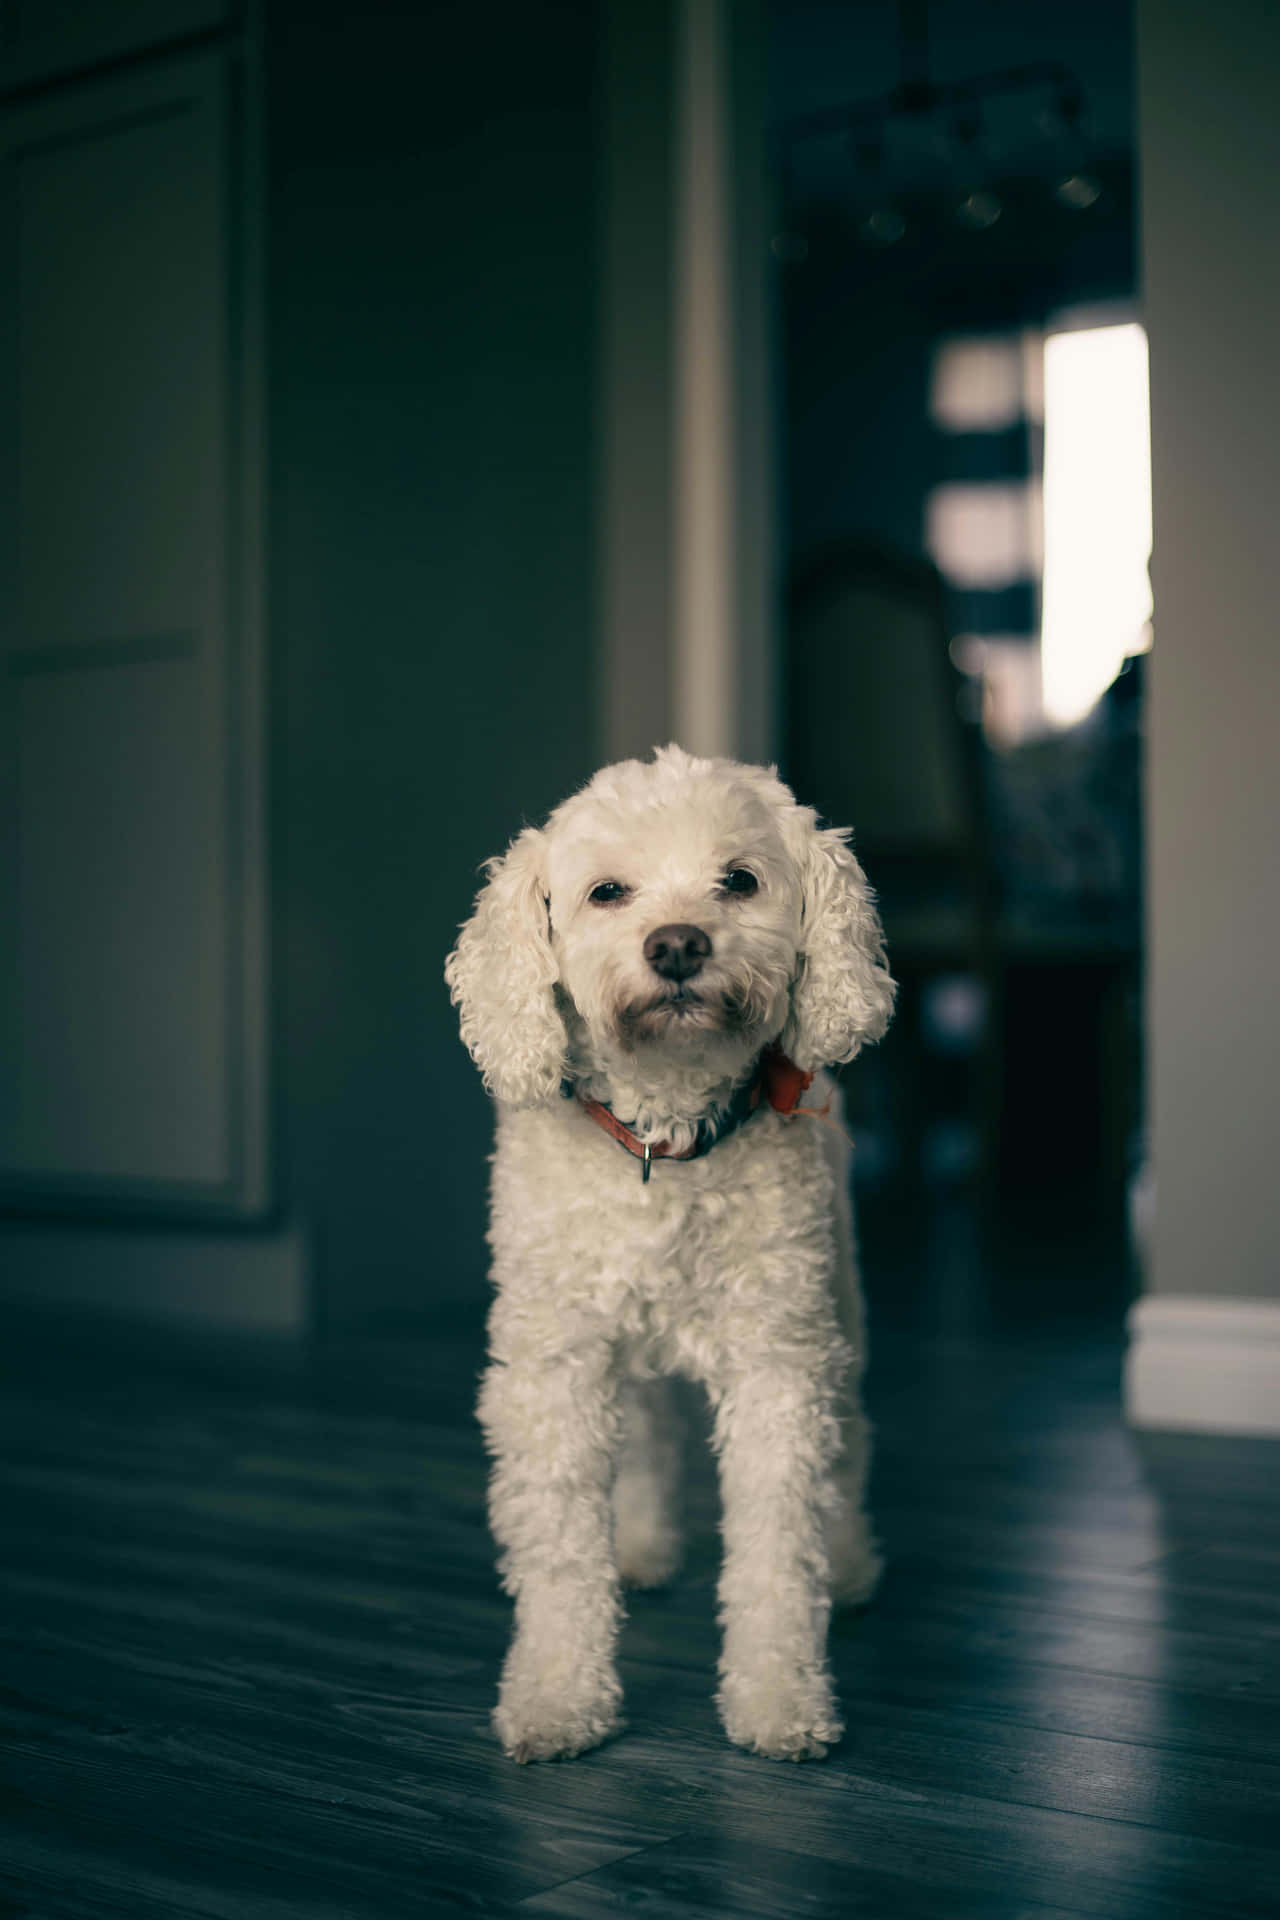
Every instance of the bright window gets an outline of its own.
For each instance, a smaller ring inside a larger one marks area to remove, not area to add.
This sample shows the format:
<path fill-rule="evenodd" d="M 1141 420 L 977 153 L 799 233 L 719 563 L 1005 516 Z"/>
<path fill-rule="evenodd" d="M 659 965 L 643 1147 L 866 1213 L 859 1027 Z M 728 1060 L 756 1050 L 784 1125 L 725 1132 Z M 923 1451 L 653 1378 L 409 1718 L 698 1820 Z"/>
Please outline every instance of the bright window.
<path fill-rule="evenodd" d="M 1041 656 L 1044 713 L 1051 725 L 1068 726 L 1085 715 L 1114 679 L 1125 657 L 1150 645 L 1151 596 L 1148 569 L 1152 541 L 1147 338 L 1141 325 L 1129 323 L 1049 334 L 1044 347 L 1044 555 Z"/>

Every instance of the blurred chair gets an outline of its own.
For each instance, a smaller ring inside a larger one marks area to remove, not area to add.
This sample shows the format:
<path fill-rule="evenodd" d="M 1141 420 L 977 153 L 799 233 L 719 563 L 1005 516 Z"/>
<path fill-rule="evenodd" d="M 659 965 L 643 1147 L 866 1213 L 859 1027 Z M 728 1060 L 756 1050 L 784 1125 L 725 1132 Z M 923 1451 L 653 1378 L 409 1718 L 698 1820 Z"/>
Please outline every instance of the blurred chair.
<path fill-rule="evenodd" d="M 945 974 L 964 974 L 980 982 L 988 1009 L 976 1062 L 973 1118 L 983 1159 L 991 1139 L 998 1068 L 991 1056 L 997 981 L 992 878 L 983 823 L 978 731 L 961 717 L 963 678 L 951 662 L 941 577 L 929 562 L 869 539 L 845 538 L 814 553 L 795 573 L 788 605 L 786 771 L 798 793 L 832 822 L 854 825 L 856 850 L 879 896 L 893 970 L 902 987 L 898 1016 L 885 1051 L 885 1074 L 905 1174 L 921 1172 L 925 1142 L 927 1071 L 922 1015 L 930 981 Z"/>

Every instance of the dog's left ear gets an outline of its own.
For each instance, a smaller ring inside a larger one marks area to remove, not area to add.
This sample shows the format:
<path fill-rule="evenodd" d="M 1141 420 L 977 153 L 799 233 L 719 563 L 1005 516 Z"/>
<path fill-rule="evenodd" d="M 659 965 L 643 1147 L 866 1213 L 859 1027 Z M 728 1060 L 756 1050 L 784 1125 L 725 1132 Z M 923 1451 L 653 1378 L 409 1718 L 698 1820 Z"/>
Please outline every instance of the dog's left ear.
<path fill-rule="evenodd" d="M 890 1022 L 896 989 L 887 967 L 882 930 L 867 879 L 849 846 L 847 830 L 818 827 L 812 810 L 795 808 L 790 832 L 798 834 L 803 893 L 799 972 L 792 990 L 791 1013 L 782 1036 L 783 1051 L 805 1072 L 852 1060 L 863 1044 L 881 1038 Z"/>
<path fill-rule="evenodd" d="M 503 856 L 486 863 L 487 880 L 444 968 L 451 998 L 460 1011 L 461 1036 L 482 1074 L 487 1090 L 500 1100 L 521 1108 L 542 1104 L 559 1094 L 567 1036 L 553 994 L 558 971 L 549 933 L 544 835 L 527 827 Z"/>

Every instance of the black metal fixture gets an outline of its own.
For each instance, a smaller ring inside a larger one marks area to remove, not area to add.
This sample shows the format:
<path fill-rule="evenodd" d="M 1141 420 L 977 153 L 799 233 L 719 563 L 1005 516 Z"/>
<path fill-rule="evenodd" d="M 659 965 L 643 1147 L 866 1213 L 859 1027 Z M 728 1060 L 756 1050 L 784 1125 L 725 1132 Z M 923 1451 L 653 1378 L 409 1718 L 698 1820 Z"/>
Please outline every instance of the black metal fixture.
<path fill-rule="evenodd" d="M 784 223 L 772 242 L 775 256 L 792 265 L 806 259 L 810 248 L 802 212 L 807 202 L 824 197 L 852 204 L 853 229 L 862 245 L 883 251 L 915 237 L 923 226 L 948 226 L 981 236 L 1006 215 L 1006 197 L 999 184 L 999 157 L 990 136 L 991 120 L 1014 117 L 1031 142 L 1031 157 L 1023 151 L 1019 172 L 1042 184 L 1043 198 L 1072 213 L 1087 213 L 1103 195 L 1102 183 L 1090 166 L 1084 93 L 1075 75 L 1061 62 L 1045 61 L 1002 68 L 957 81 L 938 82 L 929 77 L 928 0 L 898 0 L 901 82 L 885 95 L 798 117 L 783 125 L 777 137 Z M 843 149 L 846 164 L 835 171 L 841 187 L 832 189 L 830 155 Z M 806 190 L 806 181 L 825 168 L 822 195 Z"/>

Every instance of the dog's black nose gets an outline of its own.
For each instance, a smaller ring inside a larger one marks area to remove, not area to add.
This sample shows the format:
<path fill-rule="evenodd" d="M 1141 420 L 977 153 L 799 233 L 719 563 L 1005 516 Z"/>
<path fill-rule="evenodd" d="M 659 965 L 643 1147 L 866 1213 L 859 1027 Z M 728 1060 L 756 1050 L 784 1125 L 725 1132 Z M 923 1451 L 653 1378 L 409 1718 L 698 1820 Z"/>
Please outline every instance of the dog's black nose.
<path fill-rule="evenodd" d="M 645 939 L 643 950 L 645 959 L 662 978 L 679 982 L 696 975 L 711 952 L 711 939 L 701 928 L 690 924 L 677 923 L 656 927 Z"/>

